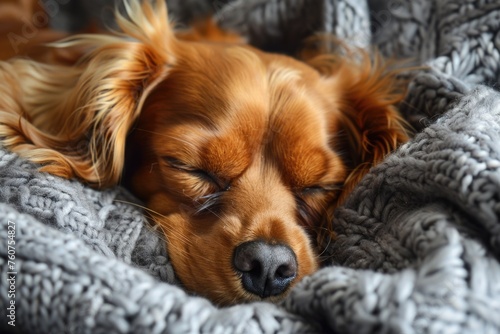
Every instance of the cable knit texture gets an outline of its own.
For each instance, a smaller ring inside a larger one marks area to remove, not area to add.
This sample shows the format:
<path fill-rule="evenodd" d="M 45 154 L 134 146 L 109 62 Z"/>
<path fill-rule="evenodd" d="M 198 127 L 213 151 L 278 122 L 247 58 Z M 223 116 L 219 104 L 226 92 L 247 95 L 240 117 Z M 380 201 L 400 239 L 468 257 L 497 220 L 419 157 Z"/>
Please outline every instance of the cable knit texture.
<path fill-rule="evenodd" d="M 183 21 L 202 11 L 213 11 L 221 24 L 239 31 L 257 46 L 292 53 L 303 38 L 317 31 L 329 32 L 363 48 L 373 42 L 387 56 L 409 58 L 428 67 L 418 71 L 410 83 L 408 95 L 401 108 L 405 116 L 419 131 L 414 138 L 371 170 L 336 214 L 331 224 L 339 238 L 326 244 L 332 261 L 316 273 L 301 280 L 282 304 L 254 303 L 219 309 L 204 299 L 186 294 L 176 280 L 164 242 L 154 227 L 149 226 L 142 210 L 132 203 L 135 199 L 120 187 L 97 192 L 80 184 L 37 172 L 36 167 L 5 151 L 0 151 L 0 272 L 0 330 L 12 329 L 7 323 L 9 296 L 7 241 L 15 224 L 16 329 L 28 333 L 299 333 L 323 332 L 344 333 L 500 333 L 500 115 L 500 94 L 489 86 L 498 86 L 500 55 L 500 5 L 495 1 L 367 0 L 282 0 L 184 1 L 168 0 L 172 15 Z M 72 7 L 82 9 L 98 2 L 72 0 Z"/>

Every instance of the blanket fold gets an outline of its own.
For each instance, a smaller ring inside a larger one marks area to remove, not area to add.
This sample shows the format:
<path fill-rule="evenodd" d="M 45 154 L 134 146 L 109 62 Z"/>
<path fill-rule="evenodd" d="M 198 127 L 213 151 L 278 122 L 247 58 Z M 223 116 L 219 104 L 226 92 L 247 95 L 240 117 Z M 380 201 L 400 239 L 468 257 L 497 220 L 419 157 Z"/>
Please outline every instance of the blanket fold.
<path fill-rule="evenodd" d="M 424 65 L 412 78 L 401 109 L 405 117 L 418 131 L 414 138 L 372 169 L 336 213 L 331 225 L 338 237 L 324 244 L 330 261 L 324 268 L 301 281 L 282 304 L 253 303 L 218 309 L 206 299 L 188 295 L 177 280 L 163 238 L 147 221 L 147 216 L 136 199 L 120 187 L 102 191 L 93 190 L 78 183 L 38 172 L 35 166 L 0 148 L 0 331 L 15 330 L 30 333 L 305 333 L 323 332 L 344 333 L 500 333 L 500 153 L 500 93 L 492 88 L 498 85 L 500 57 L 500 6 L 489 0 L 480 2 L 387 0 L 325 0 L 317 1 L 295 0 L 223 0 L 213 5 L 217 19 L 226 26 L 238 29 L 256 45 L 293 53 L 302 38 L 319 30 L 332 33 L 362 48 L 372 42 L 387 56 L 413 59 L 417 65 Z M 189 10 L 197 1 L 169 0 L 175 11 L 185 16 L 207 7 L 206 0 L 197 0 L 203 6 Z"/>

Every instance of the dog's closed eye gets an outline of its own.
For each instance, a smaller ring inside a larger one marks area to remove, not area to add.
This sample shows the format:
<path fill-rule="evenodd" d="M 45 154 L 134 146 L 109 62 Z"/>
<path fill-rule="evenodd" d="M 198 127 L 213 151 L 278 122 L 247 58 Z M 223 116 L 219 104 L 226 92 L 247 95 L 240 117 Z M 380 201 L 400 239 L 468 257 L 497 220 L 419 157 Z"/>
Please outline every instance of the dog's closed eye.
<path fill-rule="evenodd" d="M 164 159 L 171 167 L 197 177 L 200 181 L 208 183 L 214 186 L 215 192 L 226 191 L 230 189 L 230 181 L 226 180 L 212 172 L 199 168 L 192 166 L 177 159 L 172 157 L 165 157 Z"/>
<path fill-rule="evenodd" d="M 192 198 L 193 194 L 189 195 L 192 200 L 195 207 L 193 214 L 198 215 L 204 213 L 212 213 L 216 214 L 219 208 L 220 198 L 224 192 L 227 192 L 231 187 L 230 181 L 226 180 L 212 172 L 192 166 L 173 157 L 164 157 L 163 160 L 172 168 L 184 174 L 196 178 L 194 182 L 203 185 L 203 190 Z"/>
<path fill-rule="evenodd" d="M 307 230 L 314 236 L 315 228 L 324 215 L 327 206 L 332 204 L 339 196 L 342 189 L 342 183 L 336 183 L 335 184 L 321 185 L 316 185 L 303 188 L 297 191 L 295 196 L 297 203 L 299 217 Z"/>
<path fill-rule="evenodd" d="M 341 190 L 342 184 L 340 183 L 335 183 L 337 184 L 323 185 L 315 185 L 303 188 L 299 191 L 302 196 L 306 196 L 323 195 L 327 193 L 336 192 L 340 191 Z"/>

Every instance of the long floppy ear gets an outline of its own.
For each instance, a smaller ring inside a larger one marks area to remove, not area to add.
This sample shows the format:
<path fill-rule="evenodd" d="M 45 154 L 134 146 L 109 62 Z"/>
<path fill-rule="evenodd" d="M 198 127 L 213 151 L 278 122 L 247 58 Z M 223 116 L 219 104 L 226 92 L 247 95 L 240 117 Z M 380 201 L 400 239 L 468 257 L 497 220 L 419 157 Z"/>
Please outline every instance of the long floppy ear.
<path fill-rule="evenodd" d="M 343 158 L 348 169 L 348 176 L 344 183 L 342 193 L 339 199 L 341 203 L 372 166 L 382 161 L 386 155 L 390 153 L 407 140 L 410 128 L 399 113 L 397 108 L 405 96 L 406 90 L 406 80 L 401 78 L 401 69 L 391 70 L 389 64 L 385 63 L 380 55 L 375 52 L 373 57 L 363 50 L 348 50 L 346 55 L 337 56 L 319 57 L 309 60 L 310 64 L 318 69 L 325 77 L 325 88 L 326 94 L 330 94 L 332 100 L 331 145 Z"/>
<path fill-rule="evenodd" d="M 367 51 L 347 48 L 340 43 L 344 50 L 333 55 L 326 50 L 313 48 L 305 50 L 301 55 L 305 61 L 323 76 L 319 87 L 327 102 L 330 139 L 330 145 L 342 158 L 347 169 L 347 176 L 337 197 L 329 206 L 326 214 L 318 224 L 316 240 L 320 254 L 335 237 L 335 232 L 331 225 L 335 209 L 342 204 L 355 187 L 372 166 L 382 161 L 386 155 L 408 140 L 410 128 L 399 113 L 397 108 L 405 96 L 407 83 L 401 76 L 402 69 L 391 70 L 389 65 L 383 62 L 382 57 L 375 52 L 371 57 Z M 321 47 L 325 39 L 320 38 L 312 41 L 319 41 Z M 326 256 L 322 261 L 329 260 Z M 327 42 L 332 41 L 328 37 Z"/>
<path fill-rule="evenodd" d="M 125 142 L 128 131 L 140 113 L 141 105 L 148 93 L 168 72 L 168 68 L 174 61 L 175 37 L 168 21 L 166 5 L 163 0 L 150 1 L 126 0 L 125 5 L 125 14 L 116 13 L 117 22 L 123 33 L 115 35 L 81 35 L 67 39 L 54 46 L 59 47 L 76 47 L 91 50 L 74 65 L 70 67 L 42 64 L 27 60 L 18 59 L 0 64 L 0 142 L 9 149 L 37 163 L 42 164 L 41 170 L 67 178 L 76 177 L 95 186 L 103 187 L 117 184 L 123 171 Z"/>

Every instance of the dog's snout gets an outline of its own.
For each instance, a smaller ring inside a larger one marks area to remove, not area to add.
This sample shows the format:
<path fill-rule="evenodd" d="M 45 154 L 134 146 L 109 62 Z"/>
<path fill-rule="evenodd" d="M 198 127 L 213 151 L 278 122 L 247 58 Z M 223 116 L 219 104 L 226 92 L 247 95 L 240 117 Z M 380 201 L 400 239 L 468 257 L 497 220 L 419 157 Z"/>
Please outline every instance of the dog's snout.
<path fill-rule="evenodd" d="M 278 295 L 283 293 L 297 275 L 297 261 L 294 253 L 288 246 L 270 244 L 263 241 L 250 241 L 240 245 L 235 249 L 233 259 L 233 264 L 235 268 L 241 275 L 241 281 L 244 289 L 263 298 Z"/>

